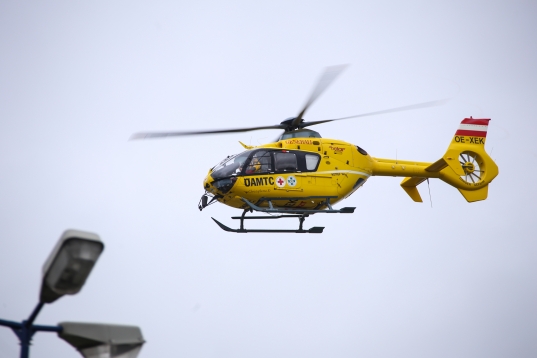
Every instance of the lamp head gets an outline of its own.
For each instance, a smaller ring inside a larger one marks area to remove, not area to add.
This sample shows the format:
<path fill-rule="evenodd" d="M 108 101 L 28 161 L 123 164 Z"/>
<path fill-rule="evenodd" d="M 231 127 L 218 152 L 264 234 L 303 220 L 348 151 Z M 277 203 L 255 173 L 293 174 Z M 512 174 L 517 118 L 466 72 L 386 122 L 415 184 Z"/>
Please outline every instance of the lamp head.
<path fill-rule="evenodd" d="M 61 338 L 74 347 L 86 358 L 111 358 L 115 357 L 128 358 L 136 358 L 142 346 L 145 342 L 139 327 L 133 326 L 102 324 L 71 322 L 63 322 L 58 324 L 62 327 L 62 331 L 57 335 Z"/>
<path fill-rule="evenodd" d="M 43 277 L 40 296 L 40 302 L 49 303 L 53 302 L 60 297 L 66 294 L 75 294 L 79 292 L 104 248 L 104 245 L 97 234 L 75 230 L 68 230 L 63 233 L 43 267 Z"/>

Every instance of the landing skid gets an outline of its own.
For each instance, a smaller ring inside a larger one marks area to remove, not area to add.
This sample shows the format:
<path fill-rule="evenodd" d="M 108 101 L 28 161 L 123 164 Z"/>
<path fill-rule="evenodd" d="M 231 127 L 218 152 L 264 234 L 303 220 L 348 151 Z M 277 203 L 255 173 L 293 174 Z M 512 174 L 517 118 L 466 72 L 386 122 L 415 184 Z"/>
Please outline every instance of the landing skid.
<path fill-rule="evenodd" d="M 303 198 L 292 198 L 298 200 L 327 199 L 322 206 L 326 205 L 329 209 L 312 209 L 290 208 L 275 208 L 272 203 L 273 200 L 289 200 L 289 198 L 261 198 L 256 205 L 243 198 L 241 199 L 250 207 L 244 210 L 242 216 L 238 216 L 231 218 L 240 220 L 240 229 L 233 229 L 212 218 L 223 230 L 228 232 L 243 233 L 253 232 L 262 233 L 322 233 L 325 227 L 312 227 L 309 229 L 303 229 L 303 225 L 305 218 L 317 213 L 354 213 L 355 207 L 345 207 L 339 210 L 333 209 L 330 204 L 330 200 L 337 197 L 305 197 Z M 280 219 L 282 218 L 299 218 L 299 227 L 297 230 L 277 229 L 244 229 L 244 220 Z M 254 210 L 259 212 L 281 214 L 269 216 L 246 216 L 246 212 L 253 212 Z M 265 201 L 268 203 L 268 208 L 258 206 Z"/>
<path fill-rule="evenodd" d="M 243 233 L 253 232 L 262 233 L 322 233 L 325 227 L 313 227 L 309 229 L 304 230 L 302 226 L 306 216 L 298 215 L 281 215 L 277 216 L 251 216 L 247 217 L 243 216 L 237 217 L 232 217 L 232 219 L 241 219 L 240 229 L 232 229 L 213 218 L 212 219 L 224 230 L 228 232 Z M 300 222 L 299 229 L 295 230 L 277 229 L 244 229 L 244 219 L 276 219 L 285 218 L 287 217 L 298 217 Z M 245 210 L 246 213 L 250 210 Z"/>

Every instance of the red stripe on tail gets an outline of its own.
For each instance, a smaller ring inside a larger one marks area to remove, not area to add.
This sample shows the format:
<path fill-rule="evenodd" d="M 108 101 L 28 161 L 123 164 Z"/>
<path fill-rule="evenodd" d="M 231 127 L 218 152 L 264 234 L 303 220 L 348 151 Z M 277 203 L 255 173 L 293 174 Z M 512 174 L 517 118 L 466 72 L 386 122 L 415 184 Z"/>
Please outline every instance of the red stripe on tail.
<path fill-rule="evenodd" d="M 455 134 L 455 135 L 460 136 L 467 136 L 482 137 L 486 137 L 487 132 L 483 131 L 462 130 L 457 130 Z"/>
<path fill-rule="evenodd" d="M 462 124 L 466 124 L 483 125 L 488 125 L 490 120 L 491 119 L 475 119 L 471 117 L 470 118 L 466 118 L 460 123 Z"/>

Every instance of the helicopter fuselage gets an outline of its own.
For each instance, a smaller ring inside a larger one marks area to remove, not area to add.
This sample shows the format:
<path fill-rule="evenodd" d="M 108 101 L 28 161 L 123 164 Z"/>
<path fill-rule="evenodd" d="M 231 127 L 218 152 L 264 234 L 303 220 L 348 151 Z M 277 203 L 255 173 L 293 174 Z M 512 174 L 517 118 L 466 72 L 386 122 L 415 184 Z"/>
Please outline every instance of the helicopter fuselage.
<path fill-rule="evenodd" d="M 373 161 L 369 154 L 361 148 L 344 141 L 324 138 L 290 138 L 256 147 L 238 155 L 228 157 L 221 163 L 210 170 L 203 183 L 205 190 L 214 195 L 219 202 L 235 208 L 247 208 L 243 198 L 253 203 L 259 202 L 259 206 L 267 206 L 267 199 L 276 207 L 312 209 L 325 209 L 328 196 L 332 205 L 351 195 L 372 175 Z"/>

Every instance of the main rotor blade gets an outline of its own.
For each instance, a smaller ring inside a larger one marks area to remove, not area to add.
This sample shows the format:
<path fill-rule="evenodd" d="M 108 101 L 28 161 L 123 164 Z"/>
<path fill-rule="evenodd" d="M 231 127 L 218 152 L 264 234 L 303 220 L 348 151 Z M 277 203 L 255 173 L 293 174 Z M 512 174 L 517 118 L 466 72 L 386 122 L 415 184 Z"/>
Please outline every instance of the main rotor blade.
<path fill-rule="evenodd" d="M 351 116 L 333 119 L 305 122 L 300 127 L 302 128 L 318 124 L 325 123 L 333 121 L 356 118 L 384 114 L 405 111 L 438 106 L 445 104 L 450 99 L 441 99 L 443 100 L 438 100 L 426 102 L 405 106 L 393 108 L 385 110 L 378 111 L 372 112 Z"/>
<path fill-rule="evenodd" d="M 349 65 L 339 65 L 327 67 L 319 79 L 310 96 L 303 108 L 298 115 L 293 121 L 291 126 L 297 127 L 302 120 L 303 116 L 309 107 L 324 91 Z"/>
<path fill-rule="evenodd" d="M 193 131 L 171 132 L 142 132 L 136 133 L 131 136 L 129 140 L 142 139 L 161 138 L 165 137 L 186 136 L 212 134 L 233 133 L 253 131 L 257 130 L 274 129 L 285 129 L 280 125 L 274 125 L 270 126 L 251 127 L 243 128 L 229 129 L 211 130 Z"/>

